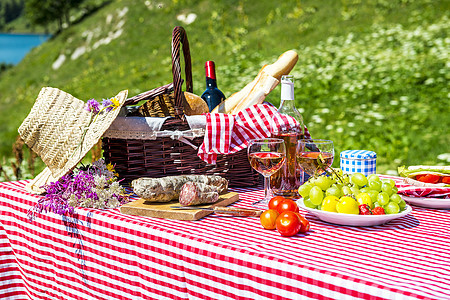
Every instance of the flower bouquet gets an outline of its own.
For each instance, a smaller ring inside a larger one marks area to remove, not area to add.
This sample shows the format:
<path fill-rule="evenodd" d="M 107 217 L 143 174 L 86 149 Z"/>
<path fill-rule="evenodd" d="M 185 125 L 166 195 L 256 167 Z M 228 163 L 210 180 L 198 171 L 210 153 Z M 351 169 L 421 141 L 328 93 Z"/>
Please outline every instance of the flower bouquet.
<path fill-rule="evenodd" d="M 80 167 L 63 176 L 57 181 L 48 184 L 44 186 L 45 194 L 28 212 L 28 217 L 33 218 L 35 214 L 50 211 L 62 215 L 75 213 L 75 207 L 80 207 L 100 209 L 116 208 L 129 201 L 129 196 L 126 191 L 120 184 L 117 173 L 115 173 L 114 168 L 111 164 L 106 165 L 103 159 L 100 159 L 90 165 Z"/>

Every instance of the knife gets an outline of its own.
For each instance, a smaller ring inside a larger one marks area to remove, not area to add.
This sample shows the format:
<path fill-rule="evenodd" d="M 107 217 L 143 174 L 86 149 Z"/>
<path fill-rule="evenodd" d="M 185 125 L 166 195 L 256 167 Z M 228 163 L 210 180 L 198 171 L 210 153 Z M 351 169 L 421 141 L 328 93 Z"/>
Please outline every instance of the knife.
<path fill-rule="evenodd" d="M 262 210 L 252 209 L 237 208 L 231 207 L 216 206 L 216 207 L 207 208 L 191 206 L 172 206 L 170 207 L 174 209 L 195 210 L 204 210 L 211 211 L 216 214 L 227 214 L 229 215 L 240 216 L 257 217 L 261 215 L 263 211 Z"/>

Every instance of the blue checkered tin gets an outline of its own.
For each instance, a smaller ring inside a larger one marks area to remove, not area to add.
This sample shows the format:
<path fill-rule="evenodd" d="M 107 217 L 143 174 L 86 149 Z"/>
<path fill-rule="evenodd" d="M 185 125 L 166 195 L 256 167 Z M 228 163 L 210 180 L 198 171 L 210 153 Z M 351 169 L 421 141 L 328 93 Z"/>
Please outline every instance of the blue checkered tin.
<path fill-rule="evenodd" d="M 340 153 L 340 167 L 344 173 L 361 173 L 367 176 L 371 174 L 376 174 L 376 154 L 374 151 L 362 150 L 345 150 Z"/>

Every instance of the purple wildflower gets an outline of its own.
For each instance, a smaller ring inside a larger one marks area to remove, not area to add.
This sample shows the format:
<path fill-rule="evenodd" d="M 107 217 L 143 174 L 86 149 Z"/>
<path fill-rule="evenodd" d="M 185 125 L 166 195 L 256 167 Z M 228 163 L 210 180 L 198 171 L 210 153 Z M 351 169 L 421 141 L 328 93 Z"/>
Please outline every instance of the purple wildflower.
<path fill-rule="evenodd" d="M 117 189 L 118 182 L 115 177 L 108 178 L 102 174 L 102 168 L 93 164 L 92 166 L 83 167 L 62 177 L 60 180 L 51 183 L 43 187 L 46 192 L 45 196 L 39 199 L 35 206 L 29 209 L 28 214 L 30 220 L 34 219 L 35 213 L 52 212 L 62 215 L 75 214 L 75 207 L 96 207 L 96 205 L 90 206 L 86 206 L 86 199 L 95 203 L 102 203 L 101 207 L 110 207 L 109 200 L 116 200 L 121 204 L 127 203 L 129 199 L 124 189 Z M 100 176 L 104 176 L 105 180 L 108 180 L 106 186 L 101 185 L 99 187 L 96 182 Z M 108 196 L 110 198 L 105 198 L 104 190 Z M 97 194 L 100 190 L 101 194 Z"/>
<path fill-rule="evenodd" d="M 95 115 L 99 113 L 100 111 L 100 104 L 94 99 L 89 99 L 86 104 L 85 109 L 86 110 L 93 113 Z"/>
<path fill-rule="evenodd" d="M 69 186 L 72 179 L 72 174 L 67 174 L 58 181 L 52 183 L 44 187 L 47 193 L 43 198 L 39 199 L 35 206 L 29 211 L 29 215 L 33 215 L 33 211 L 38 213 L 52 211 L 58 214 L 62 215 L 74 212 L 74 208 L 68 205 L 67 199 L 64 196 L 65 192 Z"/>
<path fill-rule="evenodd" d="M 107 110 L 105 111 L 108 112 L 112 110 L 113 108 L 113 101 L 112 103 L 111 99 L 103 99 L 102 104 L 103 108 Z"/>

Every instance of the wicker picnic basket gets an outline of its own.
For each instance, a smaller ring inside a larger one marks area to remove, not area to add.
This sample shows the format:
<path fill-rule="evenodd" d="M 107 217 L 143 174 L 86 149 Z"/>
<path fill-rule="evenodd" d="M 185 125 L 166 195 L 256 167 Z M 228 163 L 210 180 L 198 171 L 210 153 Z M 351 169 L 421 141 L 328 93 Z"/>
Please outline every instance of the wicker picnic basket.
<path fill-rule="evenodd" d="M 198 147 L 203 143 L 204 134 L 191 139 L 186 143 L 168 136 L 151 139 L 135 139 L 108 137 L 103 137 L 102 144 L 104 152 L 105 162 L 113 164 L 120 177 L 127 183 L 137 178 L 144 177 L 160 177 L 185 174 L 196 174 L 221 175 L 228 179 L 230 186 L 254 186 L 260 183 L 260 175 L 250 166 L 245 149 L 231 155 L 218 155 L 216 164 L 208 164 L 197 157 L 197 150 L 193 146 Z M 173 83 L 143 93 L 128 99 L 124 105 L 134 105 L 143 100 L 160 102 L 151 105 L 169 109 L 172 117 L 164 121 L 161 131 L 172 131 L 178 133 L 191 130 L 184 115 L 183 105 L 185 98 L 182 89 L 182 83 L 180 61 L 180 43 L 183 47 L 186 91 L 191 93 L 193 89 L 192 80 L 191 60 L 188 41 L 185 31 L 182 27 L 175 27 L 172 36 L 172 63 Z M 173 99 L 173 104 L 169 99 Z"/>

